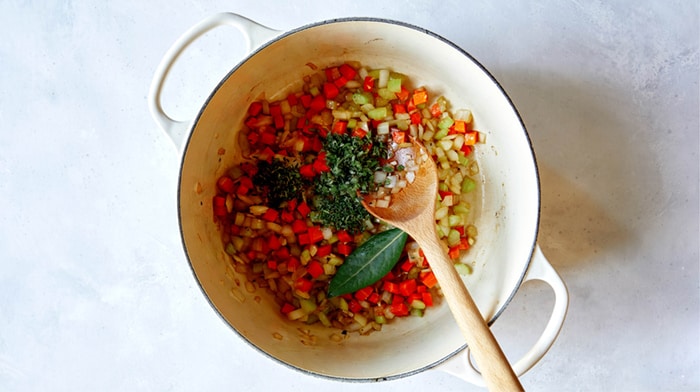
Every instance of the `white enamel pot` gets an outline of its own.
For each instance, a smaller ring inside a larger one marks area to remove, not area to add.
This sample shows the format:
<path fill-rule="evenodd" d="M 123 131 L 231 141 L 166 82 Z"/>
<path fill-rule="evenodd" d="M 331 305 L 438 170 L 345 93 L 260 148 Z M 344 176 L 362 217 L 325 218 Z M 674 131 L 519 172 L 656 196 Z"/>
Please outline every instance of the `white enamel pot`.
<path fill-rule="evenodd" d="M 426 30 L 398 22 L 380 19 L 352 18 L 325 21 L 284 32 L 272 30 L 236 14 L 222 13 L 206 19 L 186 32 L 165 55 L 155 75 L 149 96 L 149 105 L 154 118 L 182 150 L 178 203 L 180 228 L 185 252 L 197 281 L 214 309 L 241 337 L 255 348 L 282 363 L 311 374 L 346 380 L 384 380 L 410 375 L 433 367 L 450 372 L 473 383 L 483 385 L 477 372 L 472 368 L 463 338 L 446 305 L 431 308 L 423 318 L 409 317 L 385 325 L 382 331 L 365 336 L 350 335 L 338 342 L 330 338 L 334 331 L 321 326 L 308 326 L 286 321 L 270 297 L 260 289 L 251 294 L 245 287 L 245 277 L 236 274 L 223 250 L 221 238 L 212 214 L 212 199 L 215 193 L 215 180 L 229 167 L 241 159 L 237 146 L 238 134 L 249 104 L 261 96 L 274 100 L 300 88 L 303 76 L 312 73 L 308 63 L 314 63 L 319 69 L 351 60 L 358 61 L 369 67 L 387 67 L 410 76 L 414 85 L 427 85 L 430 90 L 447 97 L 454 108 L 470 108 L 474 115 L 476 127 L 486 135 L 486 142 L 476 150 L 480 170 L 479 197 L 474 217 L 479 233 L 477 242 L 466 257 L 475 262 L 473 274 L 465 278 L 465 283 L 485 319 L 492 323 L 504 310 L 524 281 L 541 279 L 552 287 L 555 297 L 552 314 L 540 338 L 523 358 L 513 364 L 516 374 L 521 375 L 537 363 L 553 344 L 562 326 L 568 306 L 568 295 L 564 283 L 539 250 L 537 239 L 540 204 L 539 180 L 535 158 L 526 130 L 512 102 L 494 78 L 472 57 L 454 44 Z M 187 122 L 174 121 L 161 109 L 161 92 L 168 72 L 182 51 L 199 36 L 220 25 L 232 25 L 239 29 L 247 40 L 250 54 L 232 69 L 215 88 L 194 119 Z"/>

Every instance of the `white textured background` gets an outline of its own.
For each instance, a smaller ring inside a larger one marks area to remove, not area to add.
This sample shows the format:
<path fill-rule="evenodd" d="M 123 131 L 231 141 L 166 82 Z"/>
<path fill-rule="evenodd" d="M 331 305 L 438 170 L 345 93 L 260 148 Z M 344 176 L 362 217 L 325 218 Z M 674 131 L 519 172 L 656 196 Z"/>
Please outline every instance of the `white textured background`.
<path fill-rule="evenodd" d="M 153 72 L 168 47 L 189 27 L 214 12 L 234 11 L 281 31 L 334 17 L 369 16 L 401 20 L 436 32 L 470 52 L 500 81 L 517 106 L 532 138 L 541 172 L 543 198 L 540 245 L 570 287 L 570 313 L 558 341 L 540 363 L 521 379 L 526 389 L 536 391 L 700 391 L 700 348 L 698 231 L 699 111 L 699 4 L 694 1 L 500 1 L 387 2 L 269 1 L 0 1 L 0 7 L 0 381 L 1 391 L 254 391 L 283 390 L 386 391 L 454 391 L 477 390 L 454 377 L 435 370 L 380 384 L 348 384 L 307 376 L 277 364 L 246 345 L 222 322 L 201 295 L 181 249 L 176 216 L 176 188 L 180 154 L 152 121 L 145 98 Z M 185 119 L 192 116 L 218 80 L 244 55 L 242 40 L 234 29 L 220 29 L 205 36 L 187 52 L 165 90 L 167 110 Z M 526 284 L 493 328 L 509 357 L 520 355 L 536 339 L 551 309 L 552 295 L 544 285 Z"/>

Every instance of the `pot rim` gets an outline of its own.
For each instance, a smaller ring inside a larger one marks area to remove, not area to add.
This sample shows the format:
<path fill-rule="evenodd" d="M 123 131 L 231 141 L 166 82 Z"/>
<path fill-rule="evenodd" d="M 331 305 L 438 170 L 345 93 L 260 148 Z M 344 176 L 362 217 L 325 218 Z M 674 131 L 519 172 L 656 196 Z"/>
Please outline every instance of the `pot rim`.
<path fill-rule="evenodd" d="M 180 238 L 188 264 L 198 286 L 207 301 L 222 321 L 250 346 L 267 357 L 289 368 L 318 378 L 340 381 L 362 383 L 366 382 L 389 381 L 411 376 L 435 367 L 455 356 L 467 348 L 466 343 L 437 361 L 413 370 L 379 378 L 355 378 L 323 374 L 314 372 L 284 361 L 261 349 L 232 326 L 228 322 L 209 297 L 197 276 L 185 242 L 181 204 L 182 182 L 182 167 L 184 166 L 188 147 L 194 131 L 204 111 L 225 82 L 245 63 L 272 44 L 292 35 L 309 29 L 332 24 L 354 22 L 368 22 L 398 26 L 414 30 L 441 41 L 468 58 L 472 62 L 488 77 L 504 97 L 515 114 L 522 129 L 533 160 L 535 179 L 537 211 L 533 236 L 531 240 L 530 253 L 517 281 L 507 298 L 487 323 L 490 327 L 498 319 L 513 299 L 521 286 L 531 263 L 537 244 L 541 211 L 541 187 L 539 171 L 535 151 L 527 129 L 517 108 L 510 97 L 500 83 L 481 63 L 465 50 L 451 41 L 436 33 L 416 25 L 401 21 L 376 17 L 342 17 L 323 20 L 303 25 L 284 32 L 251 51 L 222 77 L 202 104 L 197 113 L 191 121 L 188 132 L 184 139 L 180 162 L 180 171 L 178 175 L 177 206 Z"/>

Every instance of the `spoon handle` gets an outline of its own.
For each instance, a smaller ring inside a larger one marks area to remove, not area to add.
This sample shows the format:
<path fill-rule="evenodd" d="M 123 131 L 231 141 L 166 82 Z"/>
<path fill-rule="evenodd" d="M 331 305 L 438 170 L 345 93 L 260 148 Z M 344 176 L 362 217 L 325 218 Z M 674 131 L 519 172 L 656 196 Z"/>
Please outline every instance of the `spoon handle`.
<path fill-rule="evenodd" d="M 418 241 L 439 283 L 449 307 L 462 332 L 489 389 L 493 391 L 524 391 L 524 390 L 503 352 L 476 305 L 437 237 L 427 235 L 424 241 Z"/>

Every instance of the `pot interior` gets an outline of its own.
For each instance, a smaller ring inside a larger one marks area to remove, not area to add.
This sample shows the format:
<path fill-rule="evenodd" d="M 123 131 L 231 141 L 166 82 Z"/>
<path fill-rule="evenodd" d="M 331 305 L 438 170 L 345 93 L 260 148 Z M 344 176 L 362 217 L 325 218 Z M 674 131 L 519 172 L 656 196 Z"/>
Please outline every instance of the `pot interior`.
<path fill-rule="evenodd" d="M 371 68 L 386 67 L 409 76 L 414 86 L 424 85 L 435 95 L 444 95 L 454 108 L 469 108 L 473 112 L 476 128 L 486 135 L 486 142 L 476 149 L 481 178 L 473 220 L 479 231 L 476 243 L 466 256 L 474 265 L 474 273 L 464 280 L 485 318 L 492 321 L 502 310 L 518 288 L 529 263 L 536 237 L 539 211 L 539 191 L 536 167 L 528 137 L 516 110 L 494 79 L 468 55 L 443 39 L 417 28 L 383 20 L 353 19 L 327 22 L 294 30 L 259 49 L 231 71 L 209 98 L 195 122 L 183 156 L 179 193 L 179 213 L 184 246 L 196 278 L 211 303 L 226 322 L 255 347 L 281 362 L 318 375 L 350 379 L 383 379 L 409 374 L 434 365 L 464 347 L 464 341 L 444 301 L 421 318 L 411 317 L 395 320 L 369 336 L 341 335 L 339 331 L 287 321 L 279 312 L 271 297 L 261 288 L 250 294 L 245 287 L 245 277 L 236 273 L 224 251 L 219 231 L 213 219 L 212 206 L 216 179 L 228 168 L 241 160 L 241 154 L 236 148 L 239 131 L 249 104 L 260 97 L 275 100 L 300 89 L 303 76 L 315 73 L 308 64 L 313 63 L 318 69 L 348 61 L 358 61 Z"/>

